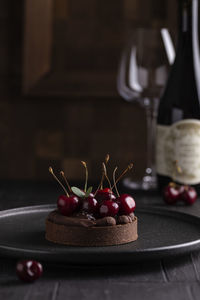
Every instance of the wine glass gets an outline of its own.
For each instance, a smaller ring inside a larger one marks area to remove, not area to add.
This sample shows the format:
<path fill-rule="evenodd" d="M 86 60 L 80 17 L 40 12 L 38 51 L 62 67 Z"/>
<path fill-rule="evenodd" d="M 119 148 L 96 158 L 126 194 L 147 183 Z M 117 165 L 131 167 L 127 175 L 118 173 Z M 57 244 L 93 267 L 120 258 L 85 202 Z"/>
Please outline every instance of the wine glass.
<path fill-rule="evenodd" d="M 161 94 L 167 80 L 170 66 L 174 62 L 175 53 L 171 37 L 168 29 L 166 28 L 157 29 L 145 28 L 138 28 L 134 29 L 128 42 L 123 51 L 119 66 L 117 81 L 117 90 L 123 99 L 131 103 L 137 102 L 145 109 L 147 129 L 147 157 L 146 159 L 147 163 L 144 175 L 141 181 L 135 181 L 131 178 L 125 178 L 123 182 L 125 186 L 131 189 L 138 189 L 147 190 L 156 189 L 157 185 L 155 166 L 155 146 L 156 124 L 157 110 Z"/>

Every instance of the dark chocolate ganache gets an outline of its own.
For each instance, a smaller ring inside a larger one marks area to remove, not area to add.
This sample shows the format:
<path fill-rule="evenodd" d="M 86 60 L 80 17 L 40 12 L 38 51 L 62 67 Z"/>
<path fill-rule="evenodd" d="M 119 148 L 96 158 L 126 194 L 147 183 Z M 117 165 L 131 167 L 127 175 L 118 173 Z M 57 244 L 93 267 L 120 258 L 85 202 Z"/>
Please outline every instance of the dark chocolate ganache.
<path fill-rule="evenodd" d="M 84 227 L 103 226 L 113 226 L 119 224 L 124 224 L 131 223 L 134 221 L 135 217 L 133 213 L 129 215 L 124 215 L 113 217 L 109 217 L 99 218 L 97 219 L 93 217 L 93 216 L 83 212 L 75 214 L 71 216 L 65 216 L 59 213 L 58 210 L 53 210 L 55 211 L 50 212 L 47 219 L 52 222 L 58 224 L 70 226 Z"/>

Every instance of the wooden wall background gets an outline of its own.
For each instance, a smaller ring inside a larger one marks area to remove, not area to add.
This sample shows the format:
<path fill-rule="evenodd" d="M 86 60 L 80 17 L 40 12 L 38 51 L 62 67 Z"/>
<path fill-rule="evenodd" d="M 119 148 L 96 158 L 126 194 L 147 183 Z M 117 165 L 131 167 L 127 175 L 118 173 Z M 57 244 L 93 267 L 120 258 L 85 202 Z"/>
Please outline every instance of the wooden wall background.
<path fill-rule="evenodd" d="M 80 165 L 80 159 L 87 161 L 91 171 L 90 176 L 95 179 L 99 177 L 100 163 L 108 151 L 111 156 L 111 166 L 117 165 L 121 168 L 125 167 L 129 161 L 135 161 L 135 177 L 139 177 L 144 173 L 146 152 L 146 128 L 144 112 L 142 108 L 136 105 L 131 105 L 126 103 L 116 95 L 115 97 L 104 96 L 84 97 L 67 96 L 63 97 L 39 95 L 44 86 L 37 86 L 37 96 L 26 96 L 22 95 L 24 27 L 24 9 L 25 1 L 0 1 L 0 144 L 0 179 L 50 179 L 47 169 L 50 164 L 57 169 L 65 169 L 69 178 L 77 180 L 83 177 L 83 170 Z M 85 69 L 92 70 L 98 74 L 98 71 L 107 71 L 116 72 L 119 56 L 125 40 L 131 29 L 136 26 L 151 26 L 155 27 L 168 26 L 175 30 L 176 24 L 176 1 L 172 0 L 83 0 L 54 0 L 53 7 L 53 36 L 51 70 L 66 72 Z"/>

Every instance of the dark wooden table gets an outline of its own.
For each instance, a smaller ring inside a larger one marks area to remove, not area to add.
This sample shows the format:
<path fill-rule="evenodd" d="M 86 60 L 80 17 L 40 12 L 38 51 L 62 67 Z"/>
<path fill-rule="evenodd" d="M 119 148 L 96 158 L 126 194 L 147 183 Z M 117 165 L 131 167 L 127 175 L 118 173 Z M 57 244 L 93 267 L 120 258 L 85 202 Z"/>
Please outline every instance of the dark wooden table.
<path fill-rule="evenodd" d="M 166 258 L 168 259 L 141 262 L 131 266 L 93 266 L 89 267 L 85 266 L 71 266 L 44 264 L 44 273 L 41 279 L 31 284 L 27 284 L 19 281 L 15 274 L 15 260 L 2 257 L 0 259 L 0 299 L 10 300 L 19 299 L 31 300 L 34 299 L 40 300 L 87 299 L 105 299 L 126 300 L 130 299 L 167 300 L 185 300 L 200 299 L 200 252 L 195 252 L 185 256 Z M 5 182 L 0 184 L 0 210 L 16 207 L 31 205 L 54 203 L 57 198 L 59 192 L 56 186 L 42 183 L 18 182 Z M 135 196 L 138 205 L 164 206 L 163 202 L 159 195 L 137 193 Z M 172 209 L 186 212 L 200 216 L 200 198 L 192 207 L 173 207 Z"/>

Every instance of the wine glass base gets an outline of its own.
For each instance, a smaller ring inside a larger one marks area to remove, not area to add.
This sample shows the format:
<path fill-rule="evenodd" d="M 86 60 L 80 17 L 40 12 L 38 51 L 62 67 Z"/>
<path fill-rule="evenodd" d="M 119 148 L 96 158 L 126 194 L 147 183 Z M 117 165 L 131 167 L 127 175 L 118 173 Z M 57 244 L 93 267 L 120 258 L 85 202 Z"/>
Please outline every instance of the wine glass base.
<path fill-rule="evenodd" d="M 151 176 L 147 175 L 145 175 L 141 181 L 135 181 L 131 178 L 126 178 L 123 180 L 123 184 L 126 188 L 134 190 L 139 190 L 152 191 L 157 189 L 157 182 L 156 177 Z"/>

